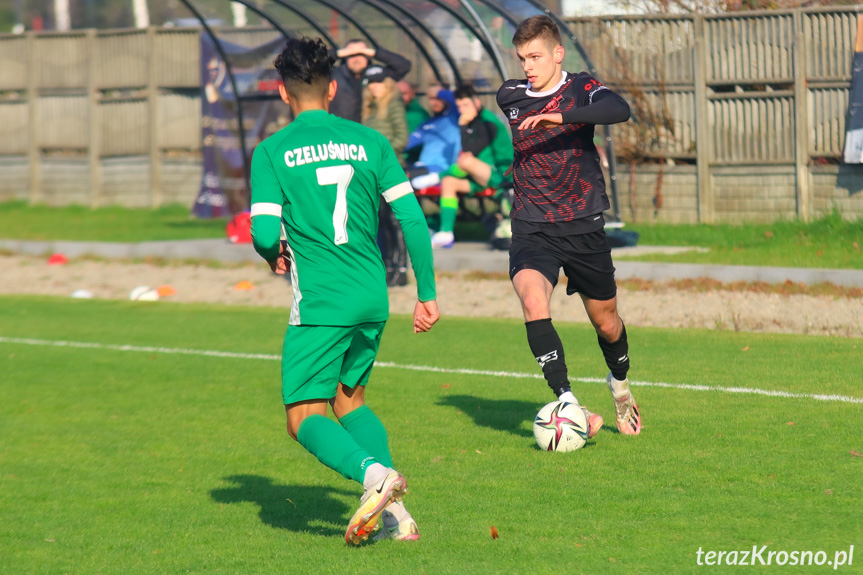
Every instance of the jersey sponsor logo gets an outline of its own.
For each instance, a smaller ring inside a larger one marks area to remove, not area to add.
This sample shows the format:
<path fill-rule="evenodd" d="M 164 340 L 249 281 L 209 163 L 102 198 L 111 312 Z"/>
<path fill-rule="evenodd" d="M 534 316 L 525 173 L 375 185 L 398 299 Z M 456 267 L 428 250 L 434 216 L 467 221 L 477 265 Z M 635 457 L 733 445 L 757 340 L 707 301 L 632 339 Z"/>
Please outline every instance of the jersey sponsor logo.
<path fill-rule="evenodd" d="M 550 100 L 543 108 L 540 113 L 542 114 L 547 113 L 553 112 L 559 109 L 561 103 L 563 99 L 563 95 L 557 95 Z"/>
<path fill-rule="evenodd" d="M 289 167 L 294 167 L 312 163 L 325 161 L 331 159 L 361 161 L 368 162 L 368 157 L 363 145 L 340 143 L 334 143 L 331 141 L 327 144 L 321 144 L 310 146 L 306 146 L 286 151 L 284 155 L 285 164 Z"/>
<path fill-rule="evenodd" d="M 511 108 L 509 111 L 509 118 L 513 120 L 518 118 L 519 112 L 519 108 Z"/>
<path fill-rule="evenodd" d="M 555 350 L 543 355 L 535 358 L 539 364 L 541 368 L 544 368 L 545 364 L 551 361 L 558 360 L 558 355 L 557 350 Z"/>

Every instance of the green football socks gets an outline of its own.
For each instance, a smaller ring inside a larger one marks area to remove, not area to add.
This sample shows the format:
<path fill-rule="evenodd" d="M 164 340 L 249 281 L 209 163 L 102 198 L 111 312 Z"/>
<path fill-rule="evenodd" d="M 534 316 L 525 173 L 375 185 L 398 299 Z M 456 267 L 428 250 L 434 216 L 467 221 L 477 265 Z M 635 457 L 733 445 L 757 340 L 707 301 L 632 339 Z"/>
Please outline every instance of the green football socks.
<path fill-rule="evenodd" d="M 372 410 L 367 405 L 363 405 L 339 419 L 339 422 L 357 444 L 374 457 L 377 462 L 389 468 L 393 467 L 391 455 L 388 444 L 388 438 L 386 430 L 382 423 Z"/>
<path fill-rule="evenodd" d="M 442 198 L 440 200 L 441 215 L 440 213 L 440 231 L 445 232 L 451 232 L 453 231 L 459 204 L 458 202 L 458 198 Z"/>
<path fill-rule="evenodd" d="M 311 453 L 316 456 L 321 463 L 340 473 L 348 479 L 363 483 L 366 468 L 377 460 L 373 456 L 356 442 L 348 431 L 336 422 L 321 415 L 311 415 L 304 419 L 297 432 L 298 442 Z"/>

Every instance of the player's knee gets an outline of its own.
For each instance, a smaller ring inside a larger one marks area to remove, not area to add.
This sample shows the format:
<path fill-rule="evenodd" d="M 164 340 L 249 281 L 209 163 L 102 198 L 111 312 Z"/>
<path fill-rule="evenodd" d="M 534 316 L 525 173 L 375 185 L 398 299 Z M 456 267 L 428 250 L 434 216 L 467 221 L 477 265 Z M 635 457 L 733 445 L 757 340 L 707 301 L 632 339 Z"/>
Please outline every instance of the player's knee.
<path fill-rule="evenodd" d="M 445 176 L 441 182 L 441 198 L 455 198 L 457 194 L 458 179 L 454 177 L 450 176 Z"/>
<path fill-rule="evenodd" d="M 527 294 L 522 299 L 522 304 L 526 320 L 531 321 L 548 317 L 548 305 L 545 298 L 531 294 Z"/>
<path fill-rule="evenodd" d="M 619 337 L 621 328 L 620 323 L 614 315 L 606 318 L 601 319 L 598 323 L 594 323 L 595 330 L 599 336 L 609 342 L 615 342 Z"/>
<path fill-rule="evenodd" d="M 292 439 L 298 442 L 298 434 L 297 436 L 299 425 L 295 427 L 289 418 L 287 422 L 287 431 Z"/>

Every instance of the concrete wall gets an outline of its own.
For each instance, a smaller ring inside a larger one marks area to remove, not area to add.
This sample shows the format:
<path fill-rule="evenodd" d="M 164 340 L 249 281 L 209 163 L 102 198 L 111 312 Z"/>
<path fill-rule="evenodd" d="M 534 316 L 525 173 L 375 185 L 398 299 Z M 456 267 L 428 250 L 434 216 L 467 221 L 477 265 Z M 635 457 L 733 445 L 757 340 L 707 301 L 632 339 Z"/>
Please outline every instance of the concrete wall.
<path fill-rule="evenodd" d="M 103 187 L 100 205 L 115 205 L 137 208 L 147 208 L 153 205 L 149 156 L 128 156 L 122 157 L 103 158 L 100 164 Z M 70 205 L 92 205 L 91 182 L 88 157 L 42 158 L 41 166 L 42 197 L 38 203 L 55 206 Z M 163 158 L 162 173 L 163 204 L 178 204 L 192 206 L 199 190 L 201 174 L 201 160 L 193 157 Z M 26 157 L 0 156 L 0 201 L 28 200 L 29 170 Z"/>
<path fill-rule="evenodd" d="M 714 196 L 713 206 L 715 222 L 722 223 L 765 222 L 796 219 L 797 209 L 795 169 L 793 165 L 753 165 L 749 166 L 715 166 L 711 168 L 711 185 Z M 620 211 L 624 221 L 694 224 L 698 222 L 697 182 L 695 166 L 686 164 L 663 167 L 662 202 L 658 210 L 653 206 L 659 169 L 657 165 L 637 165 L 634 174 L 634 193 L 630 195 L 630 167 L 618 163 L 618 178 Z M 863 166 L 833 165 L 817 165 L 810 168 L 810 185 L 813 197 L 813 216 L 817 218 L 838 210 L 847 221 L 863 218 Z"/>

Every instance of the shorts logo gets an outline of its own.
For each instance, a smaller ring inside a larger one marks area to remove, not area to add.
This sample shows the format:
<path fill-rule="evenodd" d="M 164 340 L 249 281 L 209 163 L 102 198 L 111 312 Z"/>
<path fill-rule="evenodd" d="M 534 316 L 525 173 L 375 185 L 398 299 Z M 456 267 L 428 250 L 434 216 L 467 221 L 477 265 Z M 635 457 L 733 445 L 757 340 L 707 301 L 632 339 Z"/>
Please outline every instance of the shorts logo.
<path fill-rule="evenodd" d="M 511 108 L 509 111 L 509 118 L 513 120 L 517 118 L 519 114 L 519 108 Z"/>
<path fill-rule="evenodd" d="M 536 358 L 541 368 L 544 368 L 545 364 L 551 361 L 558 360 L 558 355 L 557 350 L 554 350 L 546 354 Z"/>

